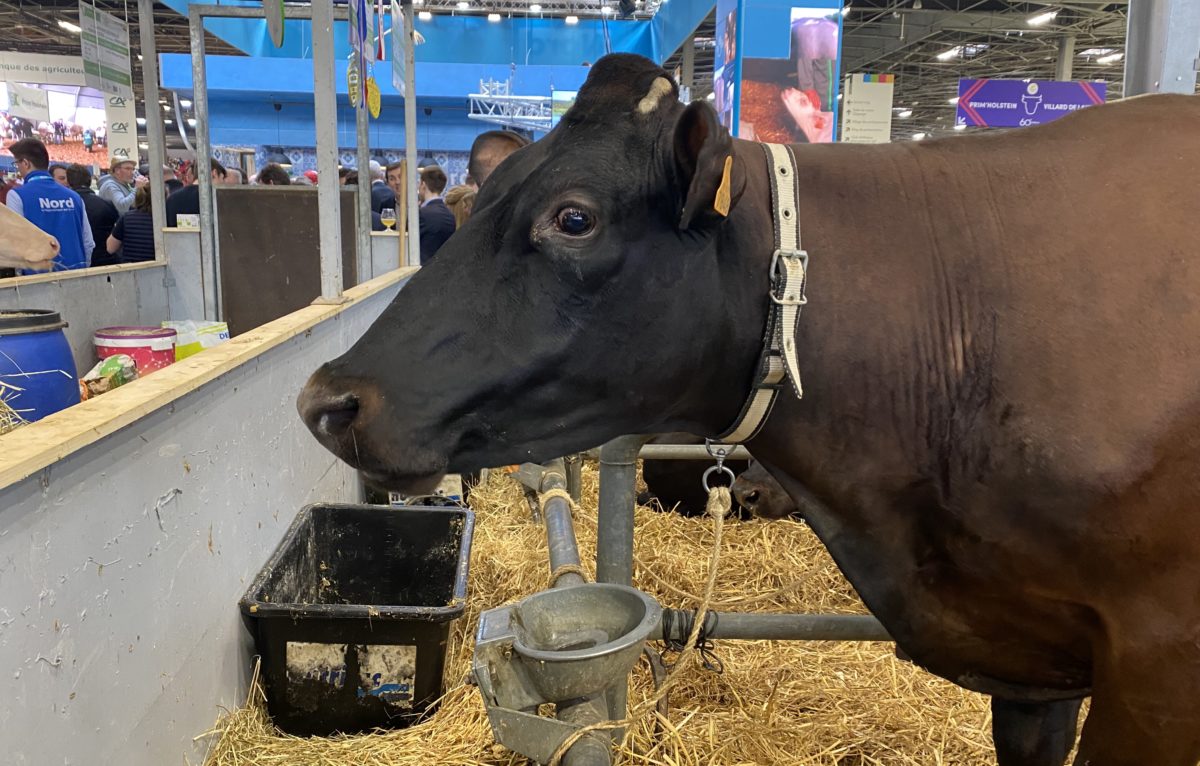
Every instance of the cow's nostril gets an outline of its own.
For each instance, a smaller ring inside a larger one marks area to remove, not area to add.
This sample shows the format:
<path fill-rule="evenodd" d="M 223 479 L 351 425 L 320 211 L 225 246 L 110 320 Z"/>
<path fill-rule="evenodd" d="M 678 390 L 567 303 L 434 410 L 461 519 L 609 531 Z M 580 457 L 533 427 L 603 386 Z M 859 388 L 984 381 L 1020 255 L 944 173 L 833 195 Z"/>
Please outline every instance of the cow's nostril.
<path fill-rule="evenodd" d="M 303 418 L 308 425 L 318 436 L 335 439 L 342 437 L 351 427 L 359 414 L 360 404 L 358 397 L 352 393 L 328 394 L 310 385 L 301 395 L 299 406 Z"/>
<path fill-rule="evenodd" d="M 752 490 L 746 494 L 745 499 L 746 503 L 751 505 L 756 504 L 759 498 L 759 492 L 756 490 Z"/>

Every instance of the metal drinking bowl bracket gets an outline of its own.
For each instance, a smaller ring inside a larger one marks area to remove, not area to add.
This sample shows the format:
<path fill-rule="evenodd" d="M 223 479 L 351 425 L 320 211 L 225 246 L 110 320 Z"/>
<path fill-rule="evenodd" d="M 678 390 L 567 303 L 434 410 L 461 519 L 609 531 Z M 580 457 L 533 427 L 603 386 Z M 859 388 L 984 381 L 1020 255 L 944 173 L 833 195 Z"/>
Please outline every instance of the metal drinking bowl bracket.
<path fill-rule="evenodd" d="M 636 664 L 646 639 L 659 628 L 662 610 L 654 599 L 631 587 L 613 584 L 592 583 L 540 592 L 517 603 L 481 613 L 474 656 L 474 675 L 482 694 L 495 739 L 504 746 L 538 762 L 547 763 L 557 749 L 580 726 L 536 714 L 539 704 L 575 701 L 599 695 L 626 678 Z"/>

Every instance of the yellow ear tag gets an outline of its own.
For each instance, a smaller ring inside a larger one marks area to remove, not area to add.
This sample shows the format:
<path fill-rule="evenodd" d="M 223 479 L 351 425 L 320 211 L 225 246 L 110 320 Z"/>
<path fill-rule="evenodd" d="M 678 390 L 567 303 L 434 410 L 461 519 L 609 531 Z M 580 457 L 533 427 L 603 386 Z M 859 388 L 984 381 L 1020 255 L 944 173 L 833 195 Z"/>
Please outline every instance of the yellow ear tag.
<path fill-rule="evenodd" d="M 726 157 L 723 170 L 722 179 L 716 193 L 713 206 L 715 211 L 722 216 L 728 216 L 731 205 L 731 172 L 733 161 L 732 155 Z"/>

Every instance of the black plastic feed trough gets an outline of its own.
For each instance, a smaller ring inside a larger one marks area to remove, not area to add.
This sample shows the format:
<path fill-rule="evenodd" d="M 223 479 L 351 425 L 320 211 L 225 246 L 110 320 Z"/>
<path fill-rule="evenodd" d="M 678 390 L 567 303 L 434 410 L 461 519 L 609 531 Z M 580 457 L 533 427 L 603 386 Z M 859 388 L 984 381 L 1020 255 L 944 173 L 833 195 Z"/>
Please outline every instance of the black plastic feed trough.
<path fill-rule="evenodd" d="M 407 726 L 430 713 L 443 688 L 443 676 L 450 623 L 463 613 L 474 517 L 470 510 L 420 507 L 397 509 L 375 506 L 329 504 L 304 507 L 239 604 L 262 659 L 262 674 L 269 712 L 277 726 L 289 733 L 305 736 L 365 732 L 377 727 Z"/>

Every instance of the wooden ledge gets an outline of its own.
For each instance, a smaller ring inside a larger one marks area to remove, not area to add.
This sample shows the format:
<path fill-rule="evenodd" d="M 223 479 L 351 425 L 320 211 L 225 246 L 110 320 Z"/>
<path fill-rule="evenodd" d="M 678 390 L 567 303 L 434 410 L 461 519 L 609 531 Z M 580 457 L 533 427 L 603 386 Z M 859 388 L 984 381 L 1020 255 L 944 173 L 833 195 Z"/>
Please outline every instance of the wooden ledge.
<path fill-rule="evenodd" d="M 93 277 L 125 272 L 166 267 L 166 260 L 157 260 L 145 262 L 96 267 L 90 267 L 86 269 L 74 269 L 65 271 L 41 273 L 32 275 L 12 277 L 0 279 L 0 289 L 28 285 L 63 281 L 73 279 Z"/>
<path fill-rule="evenodd" d="M 345 291 L 345 302 L 334 305 L 311 305 L 231 339 L 224 343 L 169 366 L 149 376 L 0 436 L 0 489 L 24 479 L 178 399 L 275 347 L 352 307 L 382 290 L 408 279 L 418 268 L 409 267 L 395 270 Z"/>

